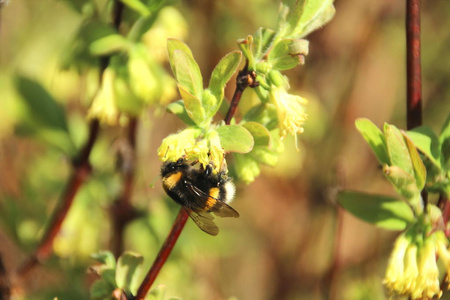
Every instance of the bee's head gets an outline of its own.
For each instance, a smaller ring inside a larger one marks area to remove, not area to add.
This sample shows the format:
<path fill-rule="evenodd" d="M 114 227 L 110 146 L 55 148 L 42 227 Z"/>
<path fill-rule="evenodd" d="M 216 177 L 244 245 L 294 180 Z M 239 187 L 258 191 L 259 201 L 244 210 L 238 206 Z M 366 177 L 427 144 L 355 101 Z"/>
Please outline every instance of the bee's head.
<path fill-rule="evenodd" d="M 185 170 L 189 168 L 189 166 L 184 157 L 181 158 L 180 157 L 177 161 L 171 162 L 164 162 L 161 168 L 161 173 L 162 177 L 165 177 L 177 172 Z"/>

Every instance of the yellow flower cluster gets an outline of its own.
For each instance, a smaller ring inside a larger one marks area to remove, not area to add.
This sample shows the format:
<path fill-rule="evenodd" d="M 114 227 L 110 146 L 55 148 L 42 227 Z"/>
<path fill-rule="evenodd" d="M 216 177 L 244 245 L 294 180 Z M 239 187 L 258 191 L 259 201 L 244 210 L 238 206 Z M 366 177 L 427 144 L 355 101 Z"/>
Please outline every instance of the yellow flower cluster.
<path fill-rule="evenodd" d="M 440 297 L 442 293 L 439 280 L 439 271 L 437 263 L 437 256 L 446 265 L 447 273 L 450 271 L 450 253 L 447 247 L 449 242 L 442 231 L 437 231 L 430 234 L 421 240 L 419 236 L 415 236 L 410 230 L 405 233 L 400 235 L 397 239 L 389 261 L 385 276 L 384 283 L 388 290 L 397 294 L 407 296 L 411 299 L 430 299 L 434 297 Z"/>
<path fill-rule="evenodd" d="M 205 167 L 209 164 L 213 164 L 213 172 L 216 173 L 222 170 L 223 167 L 226 166 L 224 149 L 221 146 L 220 139 L 217 131 L 211 130 L 202 137 L 202 130 L 195 128 L 188 128 L 176 134 L 170 135 L 163 140 L 161 145 L 158 150 L 158 155 L 162 161 L 175 161 L 184 156 L 189 161 L 197 161 Z"/>

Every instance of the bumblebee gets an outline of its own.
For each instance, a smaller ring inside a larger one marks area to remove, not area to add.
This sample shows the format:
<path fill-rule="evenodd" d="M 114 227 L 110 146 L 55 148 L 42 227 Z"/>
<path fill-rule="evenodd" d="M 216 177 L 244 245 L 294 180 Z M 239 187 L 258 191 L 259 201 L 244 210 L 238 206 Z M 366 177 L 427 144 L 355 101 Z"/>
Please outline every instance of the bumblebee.
<path fill-rule="evenodd" d="M 239 213 L 226 203 L 233 199 L 235 192 L 235 188 L 230 178 L 222 171 L 217 174 L 213 174 L 211 165 L 204 167 L 196 167 L 195 163 L 190 164 L 183 158 L 181 158 L 174 162 L 166 162 L 161 166 L 162 185 L 167 194 L 176 202 L 181 205 L 200 229 L 209 234 L 214 236 L 218 234 L 219 229 L 213 221 L 214 217 L 210 214 L 211 212 L 220 217 L 239 217 Z"/>

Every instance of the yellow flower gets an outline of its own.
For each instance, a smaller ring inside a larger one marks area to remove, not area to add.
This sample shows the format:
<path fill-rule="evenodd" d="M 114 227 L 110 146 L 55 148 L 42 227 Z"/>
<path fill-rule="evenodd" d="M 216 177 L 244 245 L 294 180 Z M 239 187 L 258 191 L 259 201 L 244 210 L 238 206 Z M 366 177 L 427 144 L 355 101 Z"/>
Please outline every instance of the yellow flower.
<path fill-rule="evenodd" d="M 288 132 L 292 134 L 296 137 L 296 133 L 302 133 L 304 129 L 302 126 L 307 119 L 307 115 L 305 112 L 305 107 L 308 103 L 307 99 L 299 96 L 295 95 L 288 94 L 284 87 L 274 87 L 269 94 L 270 101 L 276 106 L 277 110 L 278 122 L 280 130 L 280 136 L 285 137 Z"/>
<path fill-rule="evenodd" d="M 105 123 L 109 125 L 116 125 L 118 119 L 119 113 L 115 103 L 115 96 L 113 84 L 115 77 L 115 72 L 111 68 L 107 68 L 103 74 L 102 80 L 102 84 L 100 89 L 97 93 L 89 109 L 88 114 L 88 118 L 98 118 L 100 122 Z"/>
<path fill-rule="evenodd" d="M 181 156 L 186 156 L 189 151 L 190 153 L 195 146 L 197 137 L 201 134 L 201 130 L 194 128 L 186 128 L 186 129 L 178 133 L 170 135 L 163 140 L 161 145 L 158 149 L 158 155 L 162 161 L 174 161 L 178 160 Z"/>
<path fill-rule="evenodd" d="M 419 257 L 419 276 L 418 276 L 416 289 L 412 292 L 411 296 L 415 299 L 422 298 L 432 298 L 437 295 L 439 298 L 442 293 L 440 289 L 439 280 L 439 272 L 436 261 L 436 241 L 433 235 L 427 237 L 424 245 L 421 249 Z"/>
<path fill-rule="evenodd" d="M 403 294 L 404 290 L 404 274 L 404 259 L 406 251 L 409 245 L 409 240 L 402 233 L 397 239 L 395 243 L 394 248 L 391 254 L 385 276 L 384 283 L 388 289 L 397 293 Z"/>

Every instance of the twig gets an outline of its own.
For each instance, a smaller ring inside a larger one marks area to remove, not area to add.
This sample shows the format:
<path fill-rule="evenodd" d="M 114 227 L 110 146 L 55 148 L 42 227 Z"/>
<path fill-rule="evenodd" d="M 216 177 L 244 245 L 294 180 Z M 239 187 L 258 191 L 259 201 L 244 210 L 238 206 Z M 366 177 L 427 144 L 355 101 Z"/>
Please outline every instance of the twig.
<path fill-rule="evenodd" d="M 151 287 L 158 274 L 171 252 L 176 242 L 188 219 L 188 215 L 185 210 L 181 208 L 172 226 L 172 228 L 169 234 L 161 248 L 151 267 L 138 290 L 137 295 L 132 299 L 137 300 L 144 299 Z M 235 112 L 243 92 L 247 86 L 255 87 L 259 84 L 255 81 L 256 75 L 254 71 L 248 71 L 248 61 L 244 68 L 239 73 L 236 80 L 236 89 L 231 102 L 229 110 L 225 118 L 225 123 L 229 124 Z"/>
<path fill-rule="evenodd" d="M 98 120 L 91 121 L 89 138 L 78 159 L 74 163 L 74 170 L 73 174 L 70 178 L 61 199 L 62 206 L 54 212 L 51 222 L 40 244 L 34 252 L 18 269 L 17 273 L 19 277 L 25 276 L 38 262 L 46 259 L 52 252 L 52 245 L 54 240 L 61 228 L 63 222 L 68 212 L 79 189 L 91 171 L 91 167 L 89 163 L 89 156 L 99 132 L 99 124 Z"/>
<path fill-rule="evenodd" d="M 130 221 L 137 217 L 138 214 L 131 204 L 131 200 L 134 180 L 135 165 L 136 140 L 137 122 L 137 118 L 131 117 L 129 122 L 126 142 L 120 143 L 118 152 L 119 160 L 119 165 L 118 167 L 123 177 L 123 188 L 121 196 L 115 201 L 110 210 L 112 218 L 113 227 L 112 250 L 115 256 L 118 257 L 123 251 L 123 233 L 126 226 Z"/>
<path fill-rule="evenodd" d="M 52 217 L 52 220 L 45 234 L 38 247 L 31 256 L 20 265 L 17 271 L 18 278 L 25 276 L 38 262 L 46 259 L 52 252 L 53 241 L 59 232 L 67 214 L 71 207 L 74 199 L 79 189 L 87 177 L 91 172 L 91 167 L 89 163 L 89 157 L 99 132 L 99 120 L 93 119 L 90 124 L 89 137 L 78 158 L 75 159 L 73 163 L 74 169 L 73 173 L 68 182 L 65 190 L 61 198 L 61 207 L 55 211 Z M 113 25 L 117 30 L 119 27 L 124 6 L 120 1 L 116 0 L 113 16 Z M 102 79 L 102 75 L 109 63 L 110 57 L 103 57 L 100 61 L 100 83 Z"/>
<path fill-rule="evenodd" d="M 410 130 L 418 126 L 422 125 L 422 94 L 421 71 L 421 47 L 420 32 L 421 34 L 420 25 L 420 0 L 406 0 L 406 27 L 407 59 L 407 129 Z"/>

